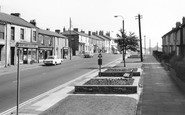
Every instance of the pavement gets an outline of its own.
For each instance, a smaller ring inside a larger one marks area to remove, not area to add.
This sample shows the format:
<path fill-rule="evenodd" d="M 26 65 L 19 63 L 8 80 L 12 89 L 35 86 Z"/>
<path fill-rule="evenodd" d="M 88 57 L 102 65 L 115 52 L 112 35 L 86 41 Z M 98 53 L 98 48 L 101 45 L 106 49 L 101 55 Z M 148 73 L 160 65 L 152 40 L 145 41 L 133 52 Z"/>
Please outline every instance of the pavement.
<path fill-rule="evenodd" d="M 130 59 L 126 59 L 126 68 L 131 68 L 136 67 L 140 68 L 142 65 L 142 69 L 141 82 L 140 87 L 142 87 L 139 91 L 139 93 L 134 95 L 126 95 L 134 98 L 138 98 L 138 105 L 136 114 L 139 115 L 185 115 L 185 93 L 181 91 L 178 87 L 169 76 L 169 72 L 164 69 L 161 65 L 154 57 L 150 55 L 146 55 L 142 64 L 139 59 L 134 60 Z M 74 85 L 82 84 L 86 81 L 98 75 L 98 70 L 94 70 L 90 72 L 62 85 L 55 88 L 23 103 L 19 106 L 21 107 L 19 115 L 36 115 L 47 109 L 55 104 L 69 95 L 73 95 L 70 92 L 74 89 Z M 116 65 L 119 66 L 123 66 L 123 63 L 120 63 L 121 60 L 116 60 L 116 61 L 104 66 L 112 67 Z M 15 115 L 15 107 L 14 107 L 1 114 L 0 115 L 10 115 L 10 112 L 14 110 L 13 114 Z M 106 70 L 101 70 L 104 71 Z"/>
<path fill-rule="evenodd" d="M 140 97 L 140 102 L 139 100 L 137 115 L 185 115 L 185 94 L 174 82 L 170 77 L 169 72 L 170 71 L 166 71 L 156 59 L 152 56 L 146 56 L 143 63 L 143 72 L 142 76 L 143 80 L 143 91 Z"/>

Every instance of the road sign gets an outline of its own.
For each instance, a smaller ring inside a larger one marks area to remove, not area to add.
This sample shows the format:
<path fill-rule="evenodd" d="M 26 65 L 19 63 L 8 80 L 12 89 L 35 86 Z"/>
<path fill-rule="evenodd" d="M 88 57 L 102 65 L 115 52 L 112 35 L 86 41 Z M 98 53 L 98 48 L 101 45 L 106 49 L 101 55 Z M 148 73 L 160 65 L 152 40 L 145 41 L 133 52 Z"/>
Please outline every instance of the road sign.
<path fill-rule="evenodd" d="M 98 56 L 98 58 L 102 58 L 102 54 L 100 53 Z"/>

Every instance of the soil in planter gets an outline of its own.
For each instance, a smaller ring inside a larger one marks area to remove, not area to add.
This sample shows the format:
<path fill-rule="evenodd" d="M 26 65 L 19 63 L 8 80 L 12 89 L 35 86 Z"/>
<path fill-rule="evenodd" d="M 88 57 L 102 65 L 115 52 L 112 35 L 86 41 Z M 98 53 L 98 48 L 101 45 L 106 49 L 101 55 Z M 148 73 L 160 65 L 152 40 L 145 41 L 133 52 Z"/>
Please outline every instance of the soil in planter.
<path fill-rule="evenodd" d="M 121 78 L 117 79 L 91 79 L 84 84 L 85 85 L 132 85 L 134 81 L 134 79 L 130 78 L 131 79 L 126 79 Z"/>
<path fill-rule="evenodd" d="M 133 69 L 134 72 L 138 71 L 137 70 L 137 68 L 130 68 L 126 69 L 116 68 L 111 68 L 113 69 L 108 69 L 104 72 L 129 72 Z"/>

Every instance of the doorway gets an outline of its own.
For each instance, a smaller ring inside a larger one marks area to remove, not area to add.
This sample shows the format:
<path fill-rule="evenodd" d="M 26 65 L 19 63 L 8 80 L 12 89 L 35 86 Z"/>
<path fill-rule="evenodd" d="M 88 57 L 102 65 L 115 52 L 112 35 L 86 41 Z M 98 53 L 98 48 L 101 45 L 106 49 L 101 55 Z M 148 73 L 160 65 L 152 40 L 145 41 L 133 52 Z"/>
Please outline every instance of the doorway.
<path fill-rule="evenodd" d="M 15 55 L 15 47 L 11 47 L 11 65 L 15 65 L 15 59 L 14 61 L 15 57 L 14 59 Z"/>

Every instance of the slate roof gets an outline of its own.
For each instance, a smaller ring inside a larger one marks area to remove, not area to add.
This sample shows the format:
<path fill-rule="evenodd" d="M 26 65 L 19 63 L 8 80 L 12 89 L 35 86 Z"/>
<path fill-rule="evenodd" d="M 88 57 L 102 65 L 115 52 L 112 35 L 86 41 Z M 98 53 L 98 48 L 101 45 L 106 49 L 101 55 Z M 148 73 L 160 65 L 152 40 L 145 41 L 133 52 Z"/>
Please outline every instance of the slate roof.
<path fill-rule="evenodd" d="M 64 35 L 70 35 L 70 31 L 66 31 L 61 33 Z M 73 31 L 71 31 L 71 35 L 77 35 L 79 34 Z"/>
<path fill-rule="evenodd" d="M 73 31 L 76 33 L 82 36 L 89 37 L 91 37 L 89 35 L 85 33 Z"/>
<path fill-rule="evenodd" d="M 7 14 L 0 12 L 0 21 L 3 22 L 17 25 L 31 28 L 35 28 L 35 26 L 23 19 L 19 17 Z"/>
<path fill-rule="evenodd" d="M 58 37 L 62 38 L 66 38 L 67 37 L 61 34 L 59 34 L 55 32 L 53 32 L 48 30 L 38 29 L 38 33 L 45 34 L 46 35 Z"/>
<path fill-rule="evenodd" d="M 110 40 L 113 40 L 113 38 L 109 37 L 111 36 L 103 35 L 105 37 Z"/>
<path fill-rule="evenodd" d="M 91 35 L 90 38 L 98 40 L 103 40 L 98 37 L 94 35 Z"/>

